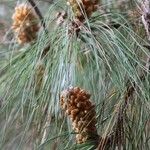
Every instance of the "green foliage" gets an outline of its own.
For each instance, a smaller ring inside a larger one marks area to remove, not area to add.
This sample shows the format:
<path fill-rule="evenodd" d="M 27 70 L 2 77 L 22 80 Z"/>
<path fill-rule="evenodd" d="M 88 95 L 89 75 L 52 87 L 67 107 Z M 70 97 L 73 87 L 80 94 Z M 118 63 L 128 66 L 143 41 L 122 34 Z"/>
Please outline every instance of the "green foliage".
<path fill-rule="evenodd" d="M 146 59 L 150 54 L 148 50 L 143 45 L 149 44 L 144 37 L 144 28 L 141 34 L 134 31 L 133 23 L 129 21 L 127 12 L 121 12 L 114 5 L 118 1 L 101 4 L 100 11 L 104 7 L 108 8 L 108 12 L 104 12 L 98 11 L 94 13 L 90 19 L 85 21 L 83 26 L 78 34 L 69 34 L 70 22 L 73 18 L 73 14 L 70 8 L 66 6 L 63 0 L 61 0 L 48 6 L 46 14 L 44 14 L 46 25 L 50 32 L 47 34 L 41 29 L 37 41 L 30 45 L 26 45 L 20 48 L 16 43 L 7 50 L 7 57 L 3 57 L 0 61 L 1 66 L 0 89 L 0 95 L 2 100 L 2 106 L 0 109 L 0 124 L 1 128 L 0 133 L 0 145 L 1 149 L 24 149 L 28 149 L 27 145 L 33 149 L 61 149 L 68 150 L 79 149 L 84 150 L 92 149 L 90 144 L 79 145 L 75 144 L 74 134 L 70 125 L 70 121 L 64 115 L 60 108 L 59 100 L 60 92 L 65 89 L 71 86 L 79 86 L 87 90 L 91 93 L 93 101 L 96 105 L 98 123 L 97 124 L 98 131 L 101 137 L 111 133 L 116 122 L 118 113 L 117 107 L 124 107 L 125 95 L 128 85 L 132 86 L 134 83 L 136 88 L 133 95 L 130 99 L 126 108 L 126 112 L 124 120 L 124 129 L 125 139 L 123 147 L 128 150 L 139 149 L 147 150 L 150 149 L 149 139 L 150 139 L 149 121 L 150 109 L 150 101 L 149 71 L 146 72 Z M 36 69 L 39 63 L 45 67 L 43 84 L 37 92 L 35 79 Z M 55 22 L 56 18 L 55 14 L 57 9 L 66 10 L 69 14 L 63 24 L 59 27 Z M 50 45 L 47 53 L 43 56 L 44 48 Z M 118 25 L 119 27 L 110 26 L 110 22 Z M 144 80 L 140 77 L 144 72 Z M 135 6 L 126 4 L 134 8 Z M 140 29 L 144 27 L 139 25 Z"/>

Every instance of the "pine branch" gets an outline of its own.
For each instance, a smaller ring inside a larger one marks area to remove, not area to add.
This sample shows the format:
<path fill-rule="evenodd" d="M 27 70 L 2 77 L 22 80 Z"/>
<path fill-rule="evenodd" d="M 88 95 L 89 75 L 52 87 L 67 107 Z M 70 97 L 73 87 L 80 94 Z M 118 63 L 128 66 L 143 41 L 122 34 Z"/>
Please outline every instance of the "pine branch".
<path fill-rule="evenodd" d="M 125 116 L 125 112 L 128 105 L 129 100 L 132 98 L 134 93 L 137 89 L 136 84 L 135 82 L 130 82 L 130 84 L 128 80 L 127 85 L 128 83 L 127 88 L 127 89 L 125 93 L 124 102 L 124 103 L 119 109 L 118 118 L 116 122 L 116 125 L 114 125 L 119 127 L 116 131 L 118 132 L 118 130 L 120 131 L 120 135 L 121 135 L 123 130 L 123 126 L 119 126 L 118 125 L 122 124 L 123 125 L 123 121 Z M 143 8 L 144 6 L 143 11 L 142 21 L 146 30 L 149 41 L 150 43 L 150 7 L 148 7 L 149 2 L 146 0 L 145 0 L 145 4 L 144 2 L 142 6 Z M 140 75 L 140 79 L 141 81 L 145 81 L 146 77 L 145 79 L 147 73 L 149 73 L 150 69 L 150 56 L 148 56 L 147 59 L 147 61 L 145 65 L 146 71 L 145 71 Z M 117 147 L 120 149 L 121 149 L 121 147 Z M 122 142 L 121 140 L 120 142 Z"/>
<path fill-rule="evenodd" d="M 142 3 L 142 21 L 146 31 L 149 42 L 150 44 L 150 7 L 149 2 L 150 1 L 146 0 Z M 129 83 L 129 80 L 127 83 L 127 90 L 125 94 L 125 101 L 124 108 L 126 107 L 127 103 L 127 102 L 131 96 L 132 96 L 135 91 L 135 86 L 136 86 L 135 82 Z M 147 73 L 149 73 L 150 69 L 150 56 L 148 56 L 147 59 L 147 61 L 145 65 L 146 71 L 143 72 L 140 76 L 140 80 L 143 81 L 144 81 Z M 143 46 L 145 47 L 149 49 L 150 49 L 150 47 L 146 45 L 147 46 Z"/>

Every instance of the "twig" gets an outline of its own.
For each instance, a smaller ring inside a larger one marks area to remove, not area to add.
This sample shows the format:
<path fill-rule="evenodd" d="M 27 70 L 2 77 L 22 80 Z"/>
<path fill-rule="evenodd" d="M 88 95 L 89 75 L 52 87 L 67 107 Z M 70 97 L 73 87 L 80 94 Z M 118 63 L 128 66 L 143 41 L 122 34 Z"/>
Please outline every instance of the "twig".
<path fill-rule="evenodd" d="M 44 30 L 47 35 L 48 33 L 48 29 L 47 31 L 46 25 L 44 21 L 44 19 L 39 9 L 34 1 L 35 0 L 28 0 L 28 1 L 30 4 L 34 9 L 41 22 L 41 26 L 42 25 Z M 46 55 L 50 48 L 50 44 L 49 44 L 44 48 L 41 59 Z"/>
<path fill-rule="evenodd" d="M 44 19 L 39 9 L 36 4 L 33 0 L 28 0 L 28 1 L 32 7 L 33 7 L 41 22 L 41 24 L 43 27 L 46 33 L 47 35 L 48 33 L 48 29 L 47 31 L 46 25 L 44 21 Z"/>
<path fill-rule="evenodd" d="M 44 2 L 43 1 L 48 3 L 51 4 L 55 1 L 53 0 L 38 0 L 40 1 Z"/>

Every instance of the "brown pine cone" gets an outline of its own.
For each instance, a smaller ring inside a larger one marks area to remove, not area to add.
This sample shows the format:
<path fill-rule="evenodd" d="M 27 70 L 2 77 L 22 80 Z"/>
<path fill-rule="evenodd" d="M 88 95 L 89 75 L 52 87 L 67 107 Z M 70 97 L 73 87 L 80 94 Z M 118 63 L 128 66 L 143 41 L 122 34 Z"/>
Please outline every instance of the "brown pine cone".
<path fill-rule="evenodd" d="M 97 0 L 68 0 L 67 3 L 67 4 L 71 6 L 76 18 L 77 19 L 78 19 L 82 22 L 84 21 L 85 17 L 89 17 L 88 18 L 92 15 L 93 12 L 97 10 L 97 6 L 99 1 Z"/>
<path fill-rule="evenodd" d="M 88 140 L 93 140 L 98 139 L 98 136 L 96 126 L 96 118 L 95 105 L 93 105 L 90 99 L 90 97 L 91 95 L 86 91 L 78 87 L 73 87 L 75 88 L 69 88 L 69 89 L 62 92 L 60 100 L 60 104 L 62 108 L 65 112 L 70 118 L 71 119 L 73 128 L 77 134 L 76 137 L 77 144 L 78 143 L 83 143 L 87 141 Z"/>

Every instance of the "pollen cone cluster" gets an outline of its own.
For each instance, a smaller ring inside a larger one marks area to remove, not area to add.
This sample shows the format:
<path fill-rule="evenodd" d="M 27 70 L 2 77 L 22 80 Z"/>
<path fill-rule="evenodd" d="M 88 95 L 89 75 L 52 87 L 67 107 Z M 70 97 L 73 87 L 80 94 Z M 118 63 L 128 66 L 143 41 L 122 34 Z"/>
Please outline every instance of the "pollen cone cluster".
<path fill-rule="evenodd" d="M 87 141 L 93 141 L 93 142 L 97 141 L 98 137 L 96 126 L 96 118 L 95 105 L 92 104 L 90 100 L 90 94 L 88 93 L 84 90 L 78 87 L 74 87 L 62 92 L 60 102 L 62 108 L 70 118 L 71 119 L 73 128 L 76 133 L 76 141 L 78 144 L 83 143 Z"/>
<path fill-rule="evenodd" d="M 21 44 L 29 43 L 30 42 L 36 39 L 37 35 L 37 31 L 39 30 L 38 21 L 37 17 L 35 13 L 31 7 L 26 4 L 22 4 L 18 5 L 15 9 L 15 11 L 12 17 L 13 21 L 12 28 L 16 34 L 17 41 Z"/>
<path fill-rule="evenodd" d="M 86 15 L 88 17 L 90 17 L 93 12 L 96 11 L 98 3 L 99 0 L 67 0 L 67 4 L 71 6 L 76 18 L 77 20 L 78 18 L 81 22 L 85 19 Z"/>

